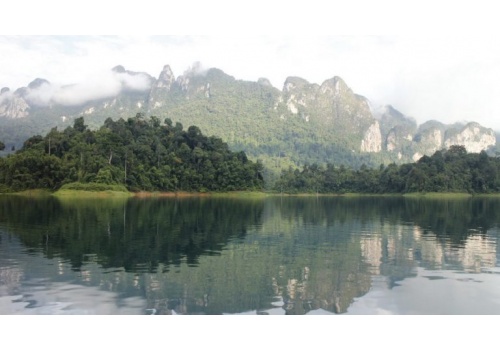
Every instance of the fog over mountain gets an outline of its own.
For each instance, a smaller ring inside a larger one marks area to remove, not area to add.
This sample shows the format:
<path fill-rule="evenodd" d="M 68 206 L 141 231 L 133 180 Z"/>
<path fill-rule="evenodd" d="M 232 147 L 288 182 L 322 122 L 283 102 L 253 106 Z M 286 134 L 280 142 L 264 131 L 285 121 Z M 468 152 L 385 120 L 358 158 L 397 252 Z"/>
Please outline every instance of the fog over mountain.
<path fill-rule="evenodd" d="M 123 91 L 144 91 L 149 90 L 154 79 L 146 73 L 139 73 L 131 74 L 122 69 L 124 67 L 118 67 L 112 70 L 104 72 L 98 76 L 91 76 L 88 80 L 70 85 L 55 85 L 51 84 L 46 80 L 39 79 L 35 86 L 28 86 L 29 90 L 25 93 L 24 98 L 31 103 L 38 106 L 48 106 L 54 104 L 58 104 L 66 106 L 76 106 L 92 100 L 115 97 Z M 9 98 L 10 94 L 2 98 Z"/>

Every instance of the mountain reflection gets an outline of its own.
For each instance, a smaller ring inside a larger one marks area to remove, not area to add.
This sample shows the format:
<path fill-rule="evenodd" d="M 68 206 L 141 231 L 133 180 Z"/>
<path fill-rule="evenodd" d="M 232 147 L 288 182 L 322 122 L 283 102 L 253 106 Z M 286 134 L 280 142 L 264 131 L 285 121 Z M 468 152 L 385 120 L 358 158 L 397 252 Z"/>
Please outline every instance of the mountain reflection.
<path fill-rule="evenodd" d="M 37 274 L 58 282 L 66 280 L 120 294 L 127 298 L 145 298 L 144 313 L 167 314 L 201 314 L 244 313 L 253 310 L 257 313 L 276 313 L 277 308 L 286 314 L 303 314 L 321 310 L 330 313 L 345 313 L 353 302 L 368 293 L 376 276 L 384 276 L 390 289 L 403 280 L 416 276 L 417 267 L 432 270 L 452 270 L 477 273 L 496 266 L 500 200 L 493 198 L 473 198 L 456 200 L 383 197 L 350 198 L 346 197 L 271 197 L 263 200 L 215 198 L 101 200 L 60 201 L 54 198 L 34 199 L 19 197 L 0 197 L 0 247 L 1 251 L 17 251 L 10 260 L 0 259 L 0 286 L 7 285 L 13 290 L 27 278 L 35 278 Z M 41 254 L 52 262 L 43 269 L 25 261 Z M 16 240 L 27 249 L 9 249 Z"/>

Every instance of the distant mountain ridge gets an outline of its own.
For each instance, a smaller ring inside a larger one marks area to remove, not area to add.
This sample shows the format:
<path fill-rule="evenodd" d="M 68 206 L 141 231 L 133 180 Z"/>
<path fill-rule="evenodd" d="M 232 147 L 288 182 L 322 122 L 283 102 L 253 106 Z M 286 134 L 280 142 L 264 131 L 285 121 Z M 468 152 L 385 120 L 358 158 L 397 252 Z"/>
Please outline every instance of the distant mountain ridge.
<path fill-rule="evenodd" d="M 74 119 L 83 115 L 88 126 L 97 128 L 108 118 L 125 120 L 139 113 L 157 116 L 162 120 L 169 118 L 186 126 L 197 125 L 205 134 L 219 136 L 235 150 L 244 150 L 250 157 L 262 159 L 265 165 L 276 170 L 288 166 L 316 162 L 357 167 L 363 164 L 375 166 L 381 163 L 415 161 L 424 155 L 431 155 L 437 150 L 456 144 L 464 145 L 469 152 L 478 152 L 496 147 L 496 136 L 493 130 L 474 123 L 446 125 L 436 121 L 430 121 L 420 125 L 389 105 L 375 111 L 367 98 L 354 93 L 339 76 L 326 80 L 320 85 L 310 83 L 301 77 L 287 77 L 282 90 L 273 87 L 265 77 L 255 82 L 238 80 L 216 68 L 204 70 L 197 64 L 176 78 L 169 65 L 165 65 L 157 79 L 146 73 L 128 71 L 121 65 L 111 70 L 104 86 L 87 87 L 76 85 L 56 87 L 44 79 L 36 79 L 27 86 L 12 92 L 8 87 L 0 90 L 0 139 L 9 147 L 20 147 L 23 141 L 34 134 L 44 134 L 54 127 L 63 128 L 72 125 Z"/>

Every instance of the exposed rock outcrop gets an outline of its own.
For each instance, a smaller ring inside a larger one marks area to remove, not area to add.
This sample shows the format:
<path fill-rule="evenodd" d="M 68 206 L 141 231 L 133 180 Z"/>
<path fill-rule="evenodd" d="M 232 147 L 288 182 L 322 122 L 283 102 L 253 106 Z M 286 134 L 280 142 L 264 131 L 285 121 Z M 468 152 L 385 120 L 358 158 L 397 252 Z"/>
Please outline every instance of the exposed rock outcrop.
<path fill-rule="evenodd" d="M 29 115 L 30 106 L 24 98 L 13 95 L 0 99 L 0 117 L 5 117 L 11 119 L 15 119 L 24 118 Z"/>
<path fill-rule="evenodd" d="M 373 153 L 380 152 L 382 148 L 382 138 L 378 121 L 375 121 L 368 129 L 365 133 L 362 141 L 361 142 L 361 149 L 360 147 L 361 152 L 368 152 Z"/>
<path fill-rule="evenodd" d="M 176 79 L 169 65 L 165 65 L 157 80 L 152 84 L 151 89 L 148 100 L 149 104 L 149 109 L 152 110 L 162 106 L 163 104 L 162 100 L 165 99 L 166 95 L 171 89 L 172 85 L 175 83 Z"/>
<path fill-rule="evenodd" d="M 313 101 L 315 101 L 316 97 L 319 87 L 317 84 L 311 84 L 304 79 L 296 77 L 288 77 L 285 82 L 283 89 L 283 98 L 286 104 L 288 111 L 293 114 L 296 115 L 302 112 L 303 113 L 308 107 L 313 105 Z"/>
<path fill-rule="evenodd" d="M 175 77 L 169 65 L 164 65 L 163 69 L 155 83 L 153 84 L 152 89 L 156 89 L 160 88 L 165 89 L 169 91 L 172 85 L 175 81 Z"/>
<path fill-rule="evenodd" d="M 416 138 L 417 143 L 420 144 L 425 151 L 424 152 L 425 154 L 430 155 L 441 149 L 443 145 L 443 133 L 440 129 L 436 128 L 430 128 L 425 130 L 420 133 L 418 138 Z"/>
<path fill-rule="evenodd" d="M 471 122 L 466 125 L 460 130 L 455 134 L 448 136 L 444 142 L 445 147 L 448 148 L 453 145 L 463 145 L 469 153 L 478 153 L 491 147 L 496 145 L 496 139 L 495 134 L 492 129 L 487 129 L 474 122 Z"/>

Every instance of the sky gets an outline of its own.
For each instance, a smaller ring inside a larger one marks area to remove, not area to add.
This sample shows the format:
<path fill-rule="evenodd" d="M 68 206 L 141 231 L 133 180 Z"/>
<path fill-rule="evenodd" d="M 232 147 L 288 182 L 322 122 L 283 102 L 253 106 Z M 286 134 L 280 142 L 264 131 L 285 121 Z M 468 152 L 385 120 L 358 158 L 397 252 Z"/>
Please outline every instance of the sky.
<path fill-rule="evenodd" d="M 123 2 L 123 13 L 112 7 L 97 12 L 79 7 L 66 9 L 66 15 L 38 16 L 36 9 L 47 9 L 33 1 L 33 15 L 22 22 L 32 24 L 26 28 L 13 19 L 12 26 L 3 24 L 0 39 L 0 88 L 6 86 L 12 90 L 27 85 L 36 78 L 46 78 L 56 87 L 67 84 L 78 84 L 73 93 L 116 94 L 120 77 L 110 75 L 110 69 L 119 64 L 129 70 L 145 72 L 157 78 L 164 65 L 169 65 L 177 77 L 198 61 L 205 68 L 216 67 L 238 79 L 256 81 L 261 77 L 268 78 L 275 87 L 281 90 L 287 76 L 298 76 L 317 84 L 339 75 L 354 92 L 368 98 L 374 107 L 388 104 L 421 123 L 432 118 L 445 123 L 476 121 L 485 126 L 500 130 L 500 105 L 497 101 L 500 91 L 500 34 L 496 34 L 494 12 L 479 6 L 482 1 L 445 3 L 424 1 L 407 3 L 403 8 L 398 1 L 380 1 L 388 6 L 380 8 L 366 1 L 355 1 L 347 7 L 316 8 L 316 0 L 306 3 L 290 0 L 288 10 L 259 1 L 237 7 L 232 2 L 214 1 L 222 6 L 214 9 L 205 2 L 189 1 L 179 9 L 170 7 L 140 15 L 130 2 Z M 23 5 L 7 5 L 16 7 L 10 13 L 20 10 Z M 144 8 L 155 9 L 145 0 Z"/>

